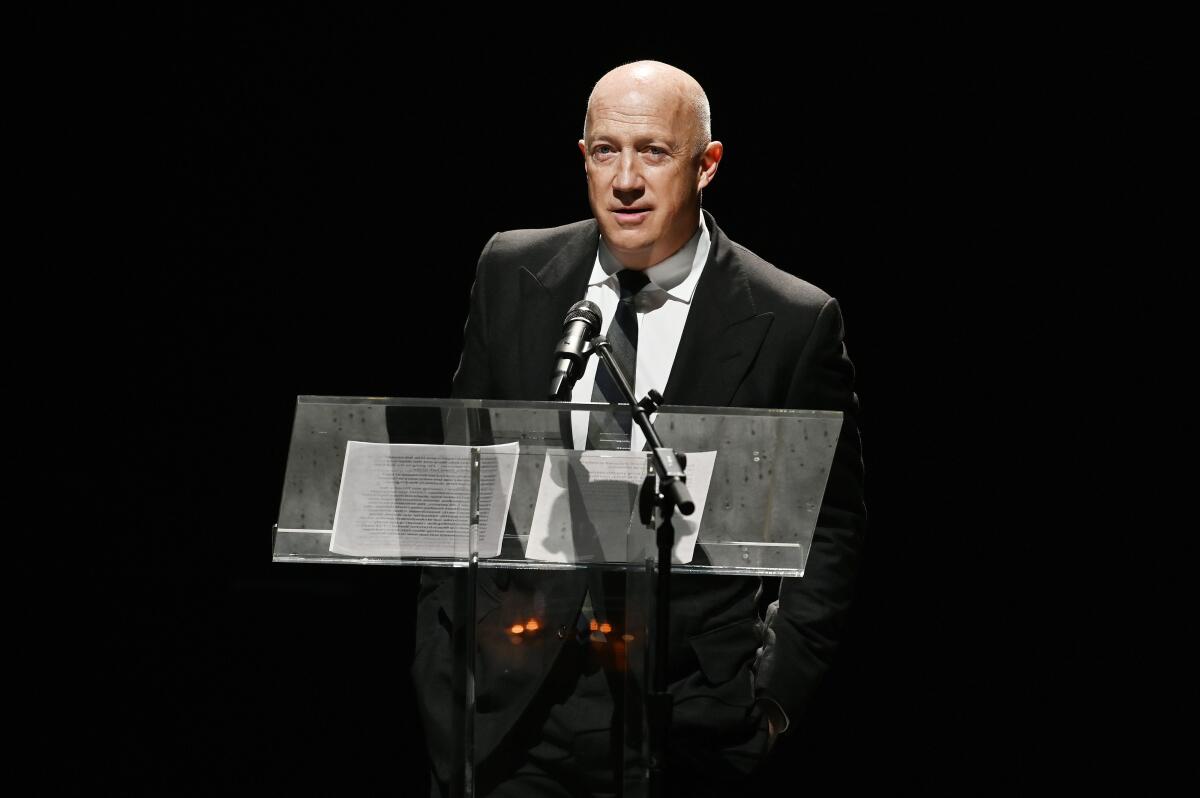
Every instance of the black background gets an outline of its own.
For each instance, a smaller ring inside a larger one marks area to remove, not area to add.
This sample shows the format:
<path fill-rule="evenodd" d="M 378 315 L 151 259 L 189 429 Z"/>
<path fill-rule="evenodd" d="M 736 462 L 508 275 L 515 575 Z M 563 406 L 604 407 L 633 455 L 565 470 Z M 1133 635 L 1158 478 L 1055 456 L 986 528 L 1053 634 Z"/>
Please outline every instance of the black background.
<path fill-rule="evenodd" d="M 449 393 L 477 255 L 495 230 L 560 225 L 589 215 L 581 158 L 576 148 L 590 86 L 613 65 L 653 57 L 687 69 L 707 90 L 725 157 L 704 201 L 728 236 L 840 299 L 858 379 L 871 528 L 851 634 L 810 719 L 782 740 L 763 782 L 825 796 L 871 789 L 953 795 L 1019 788 L 1043 761 L 1057 759 L 1061 706 L 1044 700 L 1057 673 L 1027 613 L 1051 603 L 1032 586 L 1046 539 L 1059 533 L 1053 504 L 1040 503 L 1030 464 L 1057 467 L 1028 418 L 1068 368 L 1050 328 L 1071 312 L 1048 297 L 1072 275 L 1053 230 L 1067 223 L 1058 207 L 1081 170 L 1072 132 L 1104 109 L 1087 101 L 1104 55 L 1078 56 L 1069 46 L 1078 30 L 1031 23 L 1018 33 L 1001 20 L 866 14 L 843 20 L 677 17 L 678 9 L 596 9 L 534 35 L 503 11 L 419 23 L 404 15 L 307 8 L 180 12 L 77 24 L 63 64 L 71 126 L 50 135 L 69 152 L 67 198 L 86 221 L 75 230 L 83 272 L 64 312 L 77 365 L 68 383 L 89 388 L 87 440 L 97 448 L 98 526 L 109 540 L 71 599 L 72 685 L 64 696 L 80 756 L 66 758 L 67 775 L 151 794 L 422 794 L 426 764 L 409 678 L 415 570 L 271 564 L 270 545 L 297 394 L 439 397 Z"/>

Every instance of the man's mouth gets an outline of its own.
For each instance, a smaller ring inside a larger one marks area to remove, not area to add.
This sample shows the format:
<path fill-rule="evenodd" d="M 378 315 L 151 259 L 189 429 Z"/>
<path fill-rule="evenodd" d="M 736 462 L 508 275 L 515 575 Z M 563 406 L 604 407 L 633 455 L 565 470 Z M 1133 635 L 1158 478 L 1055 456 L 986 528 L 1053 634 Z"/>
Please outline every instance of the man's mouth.
<path fill-rule="evenodd" d="M 648 207 L 641 207 L 637 208 L 620 208 L 613 211 L 619 217 L 632 221 L 644 218 L 652 209 Z"/>

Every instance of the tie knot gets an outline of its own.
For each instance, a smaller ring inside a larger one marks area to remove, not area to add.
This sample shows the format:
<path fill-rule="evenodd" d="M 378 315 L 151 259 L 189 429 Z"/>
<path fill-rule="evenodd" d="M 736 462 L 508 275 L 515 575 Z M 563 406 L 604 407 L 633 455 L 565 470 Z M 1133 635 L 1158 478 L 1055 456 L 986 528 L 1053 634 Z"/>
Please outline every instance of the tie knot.
<path fill-rule="evenodd" d="M 641 271 L 626 269 L 617 272 L 617 278 L 620 284 L 621 296 L 623 300 L 628 299 L 637 293 L 648 284 L 649 278 Z"/>

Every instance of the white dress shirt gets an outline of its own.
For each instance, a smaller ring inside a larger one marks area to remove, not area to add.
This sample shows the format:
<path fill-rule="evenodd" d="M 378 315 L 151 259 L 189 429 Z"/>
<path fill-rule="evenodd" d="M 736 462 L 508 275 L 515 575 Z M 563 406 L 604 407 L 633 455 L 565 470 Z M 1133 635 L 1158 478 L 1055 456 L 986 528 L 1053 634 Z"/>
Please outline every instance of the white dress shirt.
<path fill-rule="evenodd" d="M 701 213 L 697 232 L 679 251 L 644 271 L 650 281 L 634 299 L 638 331 L 637 361 L 634 394 L 639 401 L 651 388 L 663 392 L 668 382 L 694 293 L 708 257 L 711 239 Z M 620 288 L 615 274 L 623 268 L 600 237 L 597 254 L 584 299 L 595 302 L 602 312 L 602 334 L 606 334 L 619 302 Z M 572 390 L 571 401 L 590 402 L 600 357 L 589 357 L 585 371 Z M 574 411 L 572 415 L 572 432 L 576 449 L 584 450 L 591 413 Z M 758 703 L 768 709 L 776 734 L 781 733 L 791 724 L 779 703 L 770 698 L 760 697 Z M 631 430 L 631 451 L 640 451 L 644 443 L 644 435 L 635 423 Z M 594 617 L 589 592 L 584 597 L 583 615 L 586 620 Z"/>
<path fill-rule="evenodd" d="M 709 253 L 711 236 L 700 213 L 698 230 L 680 250 L 644 271 L 650 281 L 634 299 L 638 331 L 637 362 L 634 383 L 635 398 L 641 400 L 651 388 L 663 393 L 668 382 L 694 293 Z M 598 243 L 596 258 L 584 298 L 595 303 L 603 313 L 601 333 L 606 335 L 620 299 L 620 288 L 616 275 L 623 267 L 611 252 L 601 236 Z M 586 369 L 572 391 L 572 401 L 590 403 L 600 358 L 595 356 L 588 358 Z M 584 449 L 590 413 L 572 412 L 572 432 L 576 449 Z M 631 450 L 640 451 L 644 444 L 644 435 L 635 423 L 631 431 Z"/>

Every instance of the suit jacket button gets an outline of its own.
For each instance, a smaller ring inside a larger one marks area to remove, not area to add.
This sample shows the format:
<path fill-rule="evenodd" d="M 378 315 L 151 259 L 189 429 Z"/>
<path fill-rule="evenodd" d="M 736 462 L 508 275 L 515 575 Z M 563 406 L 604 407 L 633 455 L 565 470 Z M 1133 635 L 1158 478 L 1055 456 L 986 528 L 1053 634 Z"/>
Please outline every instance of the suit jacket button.
<path fill-rule="evenodd" d="M 559 639 L 565 639 L 567 635 L 568 631 L 568 627 L 564 625 L 559 627 L 556 634 Z"/>

